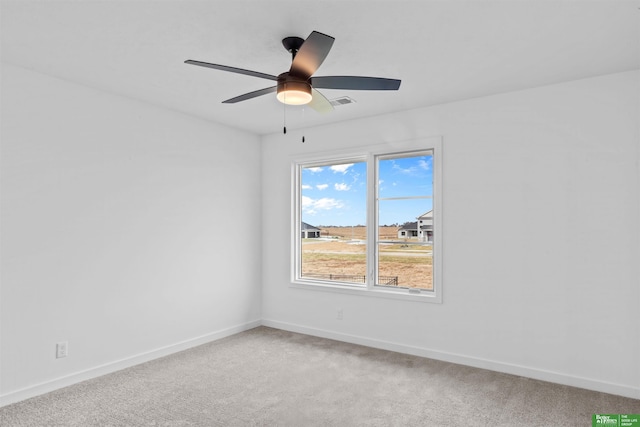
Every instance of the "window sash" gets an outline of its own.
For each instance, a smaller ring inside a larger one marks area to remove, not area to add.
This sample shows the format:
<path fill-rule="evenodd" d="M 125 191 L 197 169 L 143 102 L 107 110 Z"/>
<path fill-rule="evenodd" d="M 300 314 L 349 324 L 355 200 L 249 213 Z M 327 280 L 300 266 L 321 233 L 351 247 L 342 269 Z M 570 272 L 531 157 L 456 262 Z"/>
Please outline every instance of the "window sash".
<path fill-rule="evenodd" d="M 356 156 L 336 157 L 304 162 L 297 162 L 294 166 L 295 173 L 294 184 L 295 201 L 294 199 L 295 213 L 294 222 L 296 229 L 295 234 L 294 253 L 295 260 L 294 264 L 295 270 L 293 280 L 297 282 L 320 284 L 334 286 L 342 286 L 362 288 L 367 286 L 369 279 L 369 259 L 367 255 L 369 250 L 369 246 L 368 233 L 366 237 L 364 283 L 359 283 L 336 280 L 324 280 L 320 278 L 302 277 L 302 242 L 301 235 L 302 213 L 302 172 L 304 168 L 325 167 L 348 163 L 366 163 L 367 167 L 367 200 L 369 184 L 368 178 L 370 166 L 369 161 L 369 156 L 365 155 Z M 368 199 L 367 204 L 365 225 L 369 230 L 369 218 Z"/>
<path fill-rule="evenodd" d="M 405 152 L 394 152 L 382 154 L 374 154 L 369 157 L 373 165 L 374 173 L 368 182 L 373 184 L 367 200 L 370 209 L 369 213 L 369 217 L 373 219 L 373 228 L 370 239 L 368 241 L 368 254 L 369 258 L 368 263 L 370 275 L 370 279 L 367 285 L 369 289 L 374 289 L 383 287 L 393 291 L 404 292 L 410 291 L 414 293 L 433 292 L 435 289 L 428 289 L 417 286 L 417 287 L 402 286 L 402 284 L 390 287 L 383 284 L 386 280 L 381 279 L 385 276 L 380 273 L 383 255 L 380 250 L 381 239 L 379 235 L 380 219 L 380 201 L 387 201 L 414 200 L 433 200 L 433 195 L 411 195 L 391 197 L 380 197 L 380 181 L 381 177 L 380 168 L 380 161 L 425 156 L 431 156 L 435 163 L 434 149 L 427 149 Z M 418 242 L 411 243 L 422 247 L 428 245 Z M 431 184 L 433 189 L 435 177 Z M 433 287 L 433 272 L 431 279 Z M 418 283 L 413 283 L 413 285 L 418 285 Z"/>

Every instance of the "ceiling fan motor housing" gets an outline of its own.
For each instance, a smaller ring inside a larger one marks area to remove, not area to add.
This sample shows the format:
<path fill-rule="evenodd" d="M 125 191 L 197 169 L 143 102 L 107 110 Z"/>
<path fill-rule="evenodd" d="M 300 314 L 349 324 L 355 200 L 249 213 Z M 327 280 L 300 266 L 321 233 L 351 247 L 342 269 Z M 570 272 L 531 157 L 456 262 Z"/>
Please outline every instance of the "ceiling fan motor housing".
<path fill-rule="evenodd" d="M 281 102 L 291 105 L 301 105 L 309 103 L 312 99 L 311 91 L 312 89 L 309 80 L 295 76 L 287 72 L 280 74 L 277 78 L 277 99 Z"/>

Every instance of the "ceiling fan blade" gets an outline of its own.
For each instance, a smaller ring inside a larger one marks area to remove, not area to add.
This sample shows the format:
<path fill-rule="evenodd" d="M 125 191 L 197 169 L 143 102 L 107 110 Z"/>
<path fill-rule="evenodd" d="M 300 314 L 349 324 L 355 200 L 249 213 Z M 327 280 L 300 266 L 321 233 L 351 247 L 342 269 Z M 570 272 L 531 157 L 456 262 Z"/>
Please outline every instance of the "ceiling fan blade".
<path fill-rule="evenodd" d="M 304 42 L 296 54 L 292 62 L 290 73 L 306 79 L 310 77 L 320 66 L 328 54 L 335 40 L 334 38 L 314 30 Z"/>
<path fill-rule="evenodd" d="M 200 61 L 190 60 L 186 60 L 184 63 L 194 65 L 226 71 L 241 74 L 262 78 L 271 80 L 276 81 L 278 77 L 268 74 L 239 68 L 222 65 L 214 64 Z"/>
<path fill-rule="evenodd" d="M 331 112 L 334 108 L 328 99 L 322 94 L 318 91 L 312 88 L 312 100 L 307 105 L 311 108 L 320 113 L 326 113 Z"/>
<path fill-rule="evenodd" d="M 355 90 L 398 90 L 401 84 L 401 80 L 374 77 L 354 76 L 323 76 L 321 77 L 314 77 L 310 78 L 312 87 L 317 88 Z"/>
<path fill-rule="evenodd" d="M 278 86 L 274 86 L 244 94 L 227 100 L 223 101 L 223 103 L 235 103 L 251 99 L 260 96 L 275 92 L 276 92 Z"/>

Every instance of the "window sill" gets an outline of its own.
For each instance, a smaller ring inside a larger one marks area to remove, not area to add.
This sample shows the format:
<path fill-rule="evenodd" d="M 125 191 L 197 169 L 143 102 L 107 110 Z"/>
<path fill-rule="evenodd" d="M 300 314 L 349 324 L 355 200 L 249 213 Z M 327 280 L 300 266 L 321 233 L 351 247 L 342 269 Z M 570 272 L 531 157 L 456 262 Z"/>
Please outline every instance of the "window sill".
<path fill-rule="evenodd" d="M 290 282 L 290 288 L 318 291 L 354 295 L 391 299 L 429 303 L 434 303 L 438 304 L 442 303 L 441 297 L 432 291 L 420 291 L 420 293 L 415 293 L 411 292 L 407 289 L 389 289 L 381 288 L 369 289 L 362 285 L 337 284 L 329 282 L 310 281 L 299 280 Z"/>

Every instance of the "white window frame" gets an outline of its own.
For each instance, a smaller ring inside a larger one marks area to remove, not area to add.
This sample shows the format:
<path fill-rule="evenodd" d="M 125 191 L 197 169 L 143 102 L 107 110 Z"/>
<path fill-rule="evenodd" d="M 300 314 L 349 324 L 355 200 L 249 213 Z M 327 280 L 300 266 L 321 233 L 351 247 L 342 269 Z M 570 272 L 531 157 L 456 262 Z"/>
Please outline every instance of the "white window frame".
<path fill-rule="evenodd" d="M 324 291 L 356 295 L 435 303 L 441 303 L 443 290 L 442 269 L 442 238 L 443 232 L 442 209 L 442 137 L 432 137 L 365 147 L 359 149 L 327 151 L 297 156 L 292 159 L 292 184 L 291 287 L 301 289 Z M 301 265 L 301 172 L 303 168 L 330 164 L 360 162 L 367 161 L 367 272 L 366 285 L 342 283 L 300 277 Z M 377 177 L 377 157 L 418 155 L 425 151 L 432 151 L 433 158 L 433 290 L 413 288 L 393 288 L 374 285 L 378 260 L 377 245 L 378 186 Z"/>

